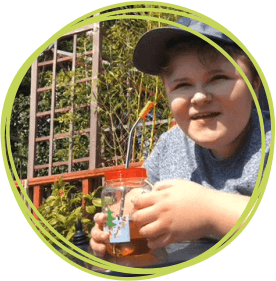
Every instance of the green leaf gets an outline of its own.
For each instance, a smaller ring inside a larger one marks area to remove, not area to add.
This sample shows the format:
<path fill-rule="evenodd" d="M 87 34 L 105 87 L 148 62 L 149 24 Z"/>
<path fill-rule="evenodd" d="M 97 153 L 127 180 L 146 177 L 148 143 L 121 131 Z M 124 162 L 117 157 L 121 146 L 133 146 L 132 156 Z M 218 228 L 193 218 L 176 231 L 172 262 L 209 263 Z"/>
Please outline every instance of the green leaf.
<path fill-rule="evenodd" d="M 103 187 L 104 186 L 100 186 L 95 190 L 93 191 L 91 195 L 92 195 L 93 199 L 94 197 L 98 191 L 102 189 Z"/>
<path fill-rule="evenodd" d="M 60 205 L 59 204 L 58 200 L 53 200 L 53 202 L 52 200 L 50 204 L 49 202 L 49 206 L 52 207 Z"/>
<path fill-rule="evenodd" d="M 51 208 L 50 207 L 46 205 L 45 207 L 45 211 L 46 213 L 50 213 L 51 212 Z"/>
<path fill-rule="evenodd" d="M 59 194 L 59 189 L 54 189 L 52 193 L 52 196 L 58 196 Z"/>
<path fill-rule="evenodd" d="M 87 213 L 92 215 L 93 214 L 96 212 L 96 207 L 94 206 L 86 206 L 86 209 Z"/>
<path fill-rule="evenodd" d="M 51 203 L 50 202 L 57 199 L 59 197 L 55 196 L 51 195 L 52 196 L 49 196 L 46 200 L 47 203 Z"/>
<path fill-rule="evenodd" d="M 69 231 L 66 237 L 67 240 L 69 241 L 74 237 L 75 233 L 75 231 Z"/>
<path fill-rule="evenodd" d="M 82 210 L 82 206 L 78 207 L 78 208 L 73 211 L 75 212 L 73 212 L 76 217 L 80 217 L 81 212 Z"/>
<path fill-rule="evenodd" d="M 92 200 L 92 196 L 88 194 L 84 194 L 83 197 L 84 199 L 88 200 Z"/>
<path fill-rule="evenodd" d="M 74 198 L 70 200 L 70 204 L 72 205 L 81 203 L 82 199 L 80 198 Z"/>
<path fill-rule="evenodd" d="M 56 216 L 57 220 L 63 223 L 64 225 L 66 222 L 66 217 L 64 217 L 64 216 L 60 214 L 56 214 Z"/>
<path fill-rule="evenodd" d="M 85 218 L 81 220 L 81 221 L 83 225 L 88 224 L 92 223 L 91 222 L 91 220 Z"/>
<path fill-rule="evenodd" d="M 71 213 L 73 214 L 70 214 L 67 218 L 66 222 L 69 223 L 70 223 L 77 220 L 77 215 L 76 217 L 75 213 Z"/>
<path fill-rule="evenodd" d="M 67 205 L 63 205 L 60 209 L 60 213 L 61 211 L 62 213 L 67 211 L 68 207 Z"/>
<path fill-rule="evenodd" d="M 100 208 L 102 207 L 101 198 L 94 198 L 92 201 L 93 205 L 97 207 L 101 207 Z"/>
<path fill-rule="evenodd" d="M 66 183 L 64 182 L 64 178 L 62 177 L 61 176 L 58 182 L 60 188 L 63 188 L 61 187 L 65 186 Z"/>
<path fill-rule="evenodd" d="M 54 218 L 52 218 L 49 222 L 49 223 L 51 226 L 55 226 L 58 222 L 58 220 Z"/>
<path fill-rule="evenodd" d="M 54 182 L 54 187 L 55 189 L 59 189 L 59 184 L 56 180 L 56 182 Z"/>

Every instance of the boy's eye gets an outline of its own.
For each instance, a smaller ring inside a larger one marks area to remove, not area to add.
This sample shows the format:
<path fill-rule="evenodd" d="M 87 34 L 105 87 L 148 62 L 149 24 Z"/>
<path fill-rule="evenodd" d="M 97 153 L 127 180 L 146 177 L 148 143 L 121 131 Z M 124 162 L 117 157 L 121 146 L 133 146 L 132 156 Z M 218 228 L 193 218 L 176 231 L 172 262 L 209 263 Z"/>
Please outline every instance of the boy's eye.
<path fill-rule="evenodd" d="M 227 76 L 223 75 L 218 75 L 214 76 L 211 80 L 212 83 L 212 81 L 221 80 L 225 80 L 229 79 Z"/>
<path fill-rule="evenodd" d="M 181 83 L 177 85 L 174 87 L 174 90 L 181 88 L 190 86 L 190 84 L 186 83 Z"/>

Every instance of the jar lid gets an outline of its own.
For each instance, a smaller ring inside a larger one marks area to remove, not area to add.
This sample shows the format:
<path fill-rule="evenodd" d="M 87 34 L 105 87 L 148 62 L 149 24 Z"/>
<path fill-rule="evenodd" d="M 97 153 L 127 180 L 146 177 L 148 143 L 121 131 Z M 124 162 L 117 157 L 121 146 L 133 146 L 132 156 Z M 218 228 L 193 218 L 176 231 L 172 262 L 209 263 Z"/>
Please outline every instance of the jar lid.
<path fill-rule="evenodd" d="M 125 169 L 115 170 L 108 172 L 106 172 L 105 175 L 105 180 L 108 181 L 118 179 L 137 178 L 147 178 L 147 172 L 145 168 L 129 168 Z"/>

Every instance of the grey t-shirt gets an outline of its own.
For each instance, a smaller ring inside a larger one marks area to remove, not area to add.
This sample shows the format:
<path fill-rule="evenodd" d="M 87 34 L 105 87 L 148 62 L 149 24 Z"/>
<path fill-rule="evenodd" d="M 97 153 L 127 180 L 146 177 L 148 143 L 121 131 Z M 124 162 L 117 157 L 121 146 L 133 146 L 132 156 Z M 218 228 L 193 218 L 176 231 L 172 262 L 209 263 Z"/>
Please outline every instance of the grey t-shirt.
<path fill-rule="evenodd" d="M 156 146 L 144 165 L 147 170 L 149 178 L 152 182 L 173 179 L 184 179 L 193 181 L 205 186 L 232 193 L 237 193 L 250 196 L 255 186 L 259 171 L 261 156 L 261 133 L 258 115 L 255 109 L 252 113 L 250 130 L 244 145 L 233 158 L 221 161 L 215 158 L 208 149 L 203 148 L 199 146 L 186 136 L 180 128 L 176 126 L 161 136 Z M 188 243 L 172 244 L 165 249 L 170 254 L 169 261 L 186 260 L 190 259 L 202 253 L 215 244 L 215 241 L 200 241 L 193 243 Z M 271 137 L 271 125 L 269 112 L 263 110 L 262 114 L 264 122 L 265 138 L 265 159 L 264 166 L 265 168 L 269 152 Z"/>
<path fill-rule="evenodd" d="M 233 193 L 238 193 L 244 195 L 251 195 L 253 191 L 257 178 L 260 166 L 261 154 L 261 134 L 259 120 L 257 111 L 253 110 L 251 120 L 251 127 L 244 145 L 233 158 L 225 160 L 218 160 L 211 154 L 209 150 L 199 146 L 183 133 L 179 126 L 175 126 L 170 130 L 162 135 L 153 151 L 146 161 L 144 166 L 147 170 L 149 178 L 152 182 L 173 179 L 184 179 L 193 181 L 205 186 Z M 266 164 L 270 146 L 271 134 L 271 128 L 269 112 L 263 111 L 262 113 L 264 121 L 265 139 L 265 166 Z"/>

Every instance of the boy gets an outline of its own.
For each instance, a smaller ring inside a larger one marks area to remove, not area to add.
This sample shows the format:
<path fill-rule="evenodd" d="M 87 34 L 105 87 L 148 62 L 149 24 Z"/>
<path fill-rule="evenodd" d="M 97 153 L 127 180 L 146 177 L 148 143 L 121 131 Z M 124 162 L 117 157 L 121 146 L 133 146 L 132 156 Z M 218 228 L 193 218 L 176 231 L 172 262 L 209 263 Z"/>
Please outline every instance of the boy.
<path fill-rule="evenodd" d="M 155 148 L 145 164 L 150 180 L 156 182 L 153 192 L 142 195 L 133 202 L 137 210 L 133 217 L 134 221 L 141 227 L 140 234 L 149 240 L 148 247 L 154 250 L 165 248 L 171 253 L 177 249 L 177 258 L 187 259 L 199 254 L 208 248 L 198 250 L 193 242 L 194 254 L 184 257 L 188 253 L 180 249 L 192 247 L 190 243 L 183 243 L 183 241 L 199 241 L 205 237 L 222 238 L 233 227 L 243 212 L 253 191 L 258 174 L 261 156 L 261 132 L 257 113 L 253 108 L 254 102 L 246 83 L 234 66 L 220 53 L 213 47 L 201 39 L 182 29 L 170 27 L 150 30 L 142 37 L 135 48 L 133 60 L 136 68 L 148 74 L 161 76 L 165 86 L 170 108 L 176 121 L 177 125 L 161 136 Z M 210 26 L 188 18 L 181 18 L 178 23 L 185 25 L 213 40 L 229 53 L 246 75 L 258 97 L 261 81 L 251 62 L 241 49 L 229 38 Z M 105 215 L 100 214 L 95 217 L 96 225 L 92 232 L 91 246 L 95 254 L 101 257 L 105 254 L 105 244 L 108 240 L 107 235 L 102 231 Z M 263 112 L 266 137 L 265 150 L 265 165 L 269 153 L 270 137 L 270 121 L 268 112 Z"/>

